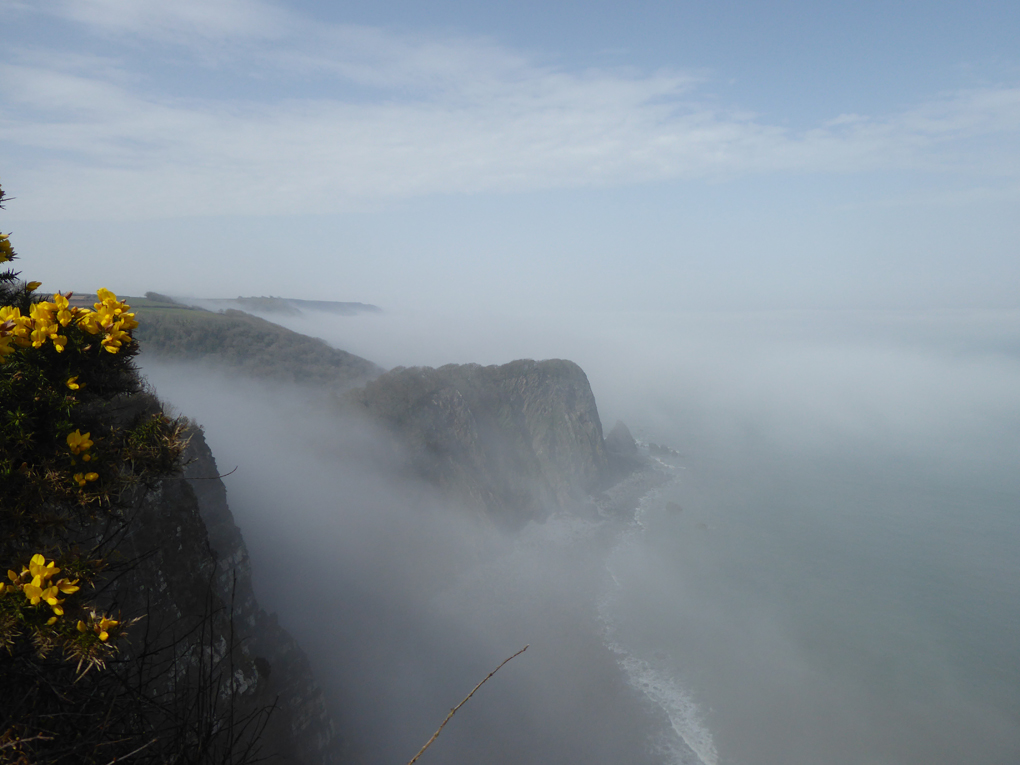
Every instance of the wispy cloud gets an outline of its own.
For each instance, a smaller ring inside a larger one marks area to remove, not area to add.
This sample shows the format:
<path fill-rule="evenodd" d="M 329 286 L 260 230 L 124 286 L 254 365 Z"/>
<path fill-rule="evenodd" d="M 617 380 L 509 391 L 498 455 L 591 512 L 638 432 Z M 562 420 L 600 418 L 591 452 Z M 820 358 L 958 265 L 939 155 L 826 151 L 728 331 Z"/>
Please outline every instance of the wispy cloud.
<path fill-rule="evenodd" d="M 139 38 L 189 45 L 209 41 L 221 42 L 227 39 L 272 39 L 287 33 L 297 20 L 282 8 L 260 0 L 176 0 L 169 2 L 154 0 L 39 0 L 38 9 L 54 16 L 76 22 L 97 31 L 112 35 L 129 35 Z"/>
<path fill-rule="evenodd" d="M 392 34 L 376 28 L 312 24 L 268 3 L 235 1 L 162 3 L 119 0 L 86 0 L 45 4 L 45 11 L 126 44 L 124 58 L 34 54 L 27 49 L 0 68 L 0 138 L 22 184 L 20 215 L 68 217 L 329 212 L 408 196 L 632 184 L 664 179 L 725 177 L 761 172 L 854 172 L 888 169 L 960 170 L 1016 176 L 1020 167 L 974 148 L 974 142 L 1012 140 L 1020 130 L 1020 87 L 956 93 L 886 117 L 844 115 L 809 131 L 795 132 L 717 104 L 697 78 L 679 71 L 566 70 L 484 39 L 455 39 Z M 268 83 L 257 97 L 181 98 L 141 75 L 128 46 L 144 39 L 173 51 L 197 72 L 214 68 L 250 88 L 251 76 Z"/>

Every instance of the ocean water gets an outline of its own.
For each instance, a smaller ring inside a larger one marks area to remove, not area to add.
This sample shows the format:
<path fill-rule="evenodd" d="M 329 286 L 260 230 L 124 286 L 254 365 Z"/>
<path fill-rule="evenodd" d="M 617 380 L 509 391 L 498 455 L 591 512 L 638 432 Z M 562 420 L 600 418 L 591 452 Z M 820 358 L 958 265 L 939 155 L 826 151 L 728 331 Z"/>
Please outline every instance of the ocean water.
<path fill-rule="evenodd" d="M 676 398 L 660 392 L 656 412 L 643 420 L 644 437 L 680 452 L 662 465 L 672 482 L 644 498 L 634 526 L 609 556 L 613 583 L 603 607 L 612 641 L 634 681 L 671 710 L 677 731 L 705 763 L 763 764 L 826 763 L 1000 763 L 1020 761 L 1020 390 L 1013 315 L 912 317 L 853 316 L 851 326 L 758 326 L 753 340 L 725 368 L 740 370 L 753 382 L 728 383 L 722 375 L 708 375 L 717 385 Z"/>
<path fill-rule="evenodd" d="M 248 465 L 227 481 L 232 505 L 252 549 L 258 591 L 339 687 L 357 688 L 366 747 L 382 761 L 398 759 L 493 665 L 528 641 L 534 647 L 500 674 L 442 738 L 446 761 L 681 763 L 685 765 L 923 765 L 1020 762 L 1020 316 L 1016 312 L 858 313 L 492 316 L 467 322 L 457 316 L 290 317 L 283 322 L 385 365 L 504 362 L 517 357 L 571 357 L 587 371 L 606 429 L 622 418 L 643 446 L 662 443 L 677 453 L 657 460 L 664 483 L 644 493 L 631 518 L 553 519 L 511 540 L 479 539 L 445 516 L 402 515 L 391 509 L 421 492 L 378 494 L 359 468 L 329 468 L 331 427 L 282 394 L 150 367 L 159 391 L 200 420 L 223 468 Z M 350 592 L 333 619 L 292 596 L 309 579 L 342 581 Z M 651 721 L 607 729 L 598 699 L 616 694 Z M 292 576 L 288 561 L 327 540 L 336 548 Z M 336 655 L 362 655 L 363 670 L 336 670 Z M 603 665 L 613 665 L 627 688 L 619 688 Z M 274 411 L 271 418 L 252 419 L 253 410 Z M 284 518 L 270 509 L 290 503 Z"/>
<path fill-rule="evenodd" d="M 1009 476 L 992 486 L 989 476 L 892 472 L 870 460 L 815 461 L 805 477 L 805 463 L 763 458 L 739 467 L 688 457 L 674 482 L 646 499 L 633 533 L 621 540 L 608 560 L 614 583 L 604 608 L 612 640 L 633 679 L 671 712 L 677 731 L 705 763 L 891 763 L 1014 762 L 1020 757 L 1020 683 L 1017 488 Z"/>

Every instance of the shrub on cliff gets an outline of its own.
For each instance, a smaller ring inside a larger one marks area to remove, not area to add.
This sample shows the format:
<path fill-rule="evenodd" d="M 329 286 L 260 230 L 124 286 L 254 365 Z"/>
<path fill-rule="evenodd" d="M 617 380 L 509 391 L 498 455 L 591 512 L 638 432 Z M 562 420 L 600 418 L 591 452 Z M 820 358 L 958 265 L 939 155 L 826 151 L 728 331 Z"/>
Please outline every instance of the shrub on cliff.
<path fill-rule="evenodd" d="M 105 584 L 135 564 L 117 551 L 142 497 L 179 470 L 186 422 L 169 417 L 147 396 L 130 358 L 138 351 L 132 333 L 138 324 L 128 305 L 103 288 L 89 308 L 70 293 L 39 297 L 40 282 L 24 282 L 10 264 L 17 258 L 8 234 L 0 237 L 0 367 L 0 571 L 8 571 L 0 586 L 0 761 L 17 763 L 110 762 L 130 756 L 133 762 L 240 762 L 251 753 L 253 740 L 265 719 L 261 712 L 240 722 L 223 712 L 220 702 L 232 700 L 232 685 L 224 692 L 220 676 L 212 674 L 212 648 L 203 642 L 206 633 L 183 635 L 177 643 L 156 649 L 146 630 L 127 652 L 119 649 L 145 613 L 109 613 L 94 602 Z"/>
<path fill-rule="evenodd" d="M 67 543 L 82 526 L 117 513 L 125 492 L 152 473 L 162 474 L 172 469 L 183 445 L 179 440 L 180 425 L 160 414 L 126 428 L 114 426 L 105 407 L 116 396 L 137 390 L 139 383 L 130 361 L 134 348 L 130 332 L 138 325 L 128 306 L 107 290 L 101 290 L 92 310 L 69 304 L 70 294 L 55 293 L 49 301 L 35 296 L 40 283 L 19 281 L 19 273 L 8 267 L 0 276 L 0 562 L 7 563 L 7 581 L 0 583 L 0 644 L 13 656 L 29 642 L 40 659 L 56 649 L 77 663 L 80 672 L 103 665 L 104 658 L 115 650 L 113 640 L 123 628 L 120 622 L 94 610 L 81 598 L 82 584 L 91 584 L 103 563 L 68 551 Z M 11 263 L 16 257 L 8 235 L 0 234 L 0 262 Z M 5 198 L 0 188 L 0 209 Z"/>

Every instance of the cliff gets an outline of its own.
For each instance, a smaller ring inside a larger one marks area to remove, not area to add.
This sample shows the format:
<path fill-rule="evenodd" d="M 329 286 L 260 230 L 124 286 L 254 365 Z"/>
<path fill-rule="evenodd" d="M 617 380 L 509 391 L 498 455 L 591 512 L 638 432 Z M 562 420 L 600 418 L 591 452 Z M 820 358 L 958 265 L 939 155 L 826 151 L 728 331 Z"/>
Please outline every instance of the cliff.
<path fill-rule="evenodd" d="M 200 430 L 191 428 L 186 435 L 190 440 L 184 455 L 184 475 L 164 478 L 141 494 L 116 546 L 119 558 L 132 563 L 123 575 L 116 577 L 101 596 L 126 615 L 144 613 L 144 639 L 139 642 L 158 667 L 168 651 L 185 655 L 204 677 L 191 678 L 191 683 L 218 682 L 222 720 L 251 720 L 266 725 L 259 740 L 263 755 L 271 754 L 292 765 L 316 765 L 333 762 L 333 751 L 338 743 L 322 695 L 303 652 L 289 634 L 259 606 L 252 588 L 250 563 L 244 540 L 232 517 L 214 458 Z M 159 402 L 144 393 L 120 402 L 118 418 L 127 421 L 159 409 Z M 178 687 L 161 689 L 180 697 L 180 677 L 169 677 Z"/>
<path fill-rule="evenodd" d="M 272 755 L 285 765 L 326 765 L 333 762 L 338 742 L 321 691 L 302 652 L 293 639 L 259 605 L 253 593 L 247 549 L 226 502 L 226 492 L 200 430 L 188 430 L 184 473 L 170 473 L 134 486 L 119 498 L 122 511 L 82 526 L 67 526 L 61 533 L 62 543 L 104 558 L 108 566 L 89 600 L 126 623 L 135 619 L 109 668 L 88 673 L 85 682 L 71 682 L 73 666 L 51 661 L 47 669 L 76 692 L 61 691 L 52 700 L 39 702 L 72 717 L 84 709 L 95 710 L 95 696 L 112 711 L 111 736 L 120 724 L 123 738 L 141 737 L 146 750 L 134 759 L 141 762 L 179 761 L 241 763 Z M 160 402 L 148 393 L 122 395 L 101 406 L 101 417 L 113 426 L 128 428 L 161 412 Z M 42 696 L 37 680 L 23 681 L 24 656 L 0 667 L 0 683 L 12 699 L 20 693 Z M 16 722 L 17 711 L 0 702 L 0 732 Z M 72 747 L 71 731 L 61 731 L 57 743 Z"/>
<path fill-rule="evenodd" d="M 252 587 L 250 562 L 244 540 L 228 506 L 225 487 L 220 479 L 215 460 L 200 430 L 192 430 L 186 453 L 185 486 L 180 489 L 185 498 L 179 507 L 191 515 L 196 507 L 206 535 L 208 549 L 215 566 L 212 593 L 224 603 L 234 603 L 232 612 L 234 637 L 245 656 L 250 656 L 255 669 L 254 690 L 258 698 L 273 701 L 275 707 L 266 731 L 265 748 L 280 757 L 282 762 L 298 765 L 315 765 L 333 762 L 339 743 L 320 688 L 314 677 L 306 656 L 293 638 L 279 625 L 275 614 L 267 614 L 257 603 Z M 182 566 L 208 565 L 204 553 L 206 547 L 200 543 L 190 548 L 202 553 Z"/>
<path fill-rule="evenodd" d="M 504 525 L 521 526 L 529 520 L 545 518 L 552 511 L 582 504 L 605 477 L 608 463 L 599 416 L 588 379 L 579 366 L 566 360 L 518 360 L 501 366 L 453 365 L 439 367 L 398 368 L 349 393 L 346 400 L 385 426 L 397 437 L 415 471 L 471 506 L 481 507 L 491 518 Z"/>

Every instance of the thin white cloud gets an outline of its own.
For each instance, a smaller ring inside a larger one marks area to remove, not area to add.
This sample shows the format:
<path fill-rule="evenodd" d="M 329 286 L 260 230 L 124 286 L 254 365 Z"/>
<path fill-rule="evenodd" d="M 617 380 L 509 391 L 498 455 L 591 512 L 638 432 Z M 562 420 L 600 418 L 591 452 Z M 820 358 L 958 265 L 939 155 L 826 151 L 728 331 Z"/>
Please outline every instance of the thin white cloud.
<path fill-rule="evenodd" d="M 973 148 L 974 142 L 1010 140 L 1020 132 L 1020 87 L 957 93 L 886 118 L 846 115 L 800 134 L 715 105 L 699 95 L 699 80 L 679 72 L 574 71 L 548 66 L 486 40 L 418 38 L 358 26 L 313 26 L 268 4 L 231 1 L 166 3 L 92 0 L 47 6 L 72 20 L 133 41 L 145 35 L 161 44 L 193 46 L 200 61 L 224 38 L 236 41 L 229 75 L 246 84 L 247 73 L 272 81 L 258 98 L 180 98 L 141 78 L 125 60 L 63 55 L 44 61 L 37 51 L 0 67 L 0 139 L 21 183 L 19 214 L 34 217 L 141 217 L 189 214 L 256 214 L 336 211 L 395 198 L 438 193 L 507 192 L 570 187 L 623 185 L 663 179 L 724 177 L 759 172 L 853 172 L 890 169 L 965 170 L 978 173 L 1020 174 L 1016 164 Z M 300 87 L 314 96 L 288 97 L 286 90 Z M 350 88 L 369 89 L 353 98 Z"/>
<path fill-rule="evenodd" d="M 266 39 L 278 37 L 291 27 L 294 17 L 278 6 L 258 0 L 107 0 L 40 0 L 39 9 L 98 31 L 114 35 L 125 35 L 191 45 L 197 41 L 222 41 L 226 39 Z"/>

